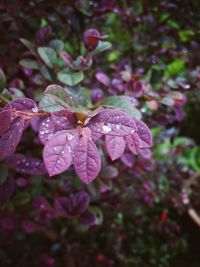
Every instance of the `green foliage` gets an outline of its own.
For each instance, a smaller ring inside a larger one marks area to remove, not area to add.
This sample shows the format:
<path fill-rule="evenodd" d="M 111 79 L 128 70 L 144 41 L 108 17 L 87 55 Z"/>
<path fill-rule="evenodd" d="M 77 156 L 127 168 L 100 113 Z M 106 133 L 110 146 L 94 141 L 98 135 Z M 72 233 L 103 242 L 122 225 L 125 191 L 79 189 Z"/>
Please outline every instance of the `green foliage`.
<path fill-rule="evenodd" d="M 165 75 L 169 77 L 176 75 L 178 75 L 184 72 L 185 71 L 185 67 L 186 63 L 185 61 L 180 59 L 177 59 L 175 60 L 171 63 L 167 65 L 167 68 L 165 72 Z"/>
<path fill-rule="evenodd" d="M 107 97 L 102 103 L 101 101 L 101 105 L 107 107 L 111 107 L 118 108 L 124 111 L 130 115 L 136 118 L 141 119 L 141 115 L 140 111 L 137 108 L 136 109 L 128 98 L 127 96 L 109 96 L 111 97 Z"/>
<path fill-rule="evenodd" d="M 50 47 L 39 47 L 37 50 L 39 55 L 40 55 L 41 58 L 48 67 L 51 68 L 55 67 L 57 64 L 57 56 L 55 50 Z"/>
<path fill-rule="evenodd" d="M 58 73 L 58 76 L 59 82 L 60 80 L 63 84 L 71 86 L 74 86 L 81 82 L 84 78 L 84 75 L 82 71 L 78 72 L 69 73 L 65 71 L 62 71 Z"/>

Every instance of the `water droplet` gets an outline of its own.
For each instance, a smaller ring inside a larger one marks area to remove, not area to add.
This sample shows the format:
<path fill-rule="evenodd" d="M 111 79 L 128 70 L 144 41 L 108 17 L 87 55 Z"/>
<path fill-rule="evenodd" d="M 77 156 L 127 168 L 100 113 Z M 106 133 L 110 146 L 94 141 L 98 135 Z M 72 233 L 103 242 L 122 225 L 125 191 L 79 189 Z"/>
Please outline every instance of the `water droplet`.
<path fill-rule="evenodd" d="M 55 150 L 53 151 L 57 151 L 57 147 L 52 148 Z"/>
<path fill-rule="evenodd" d="M 69 141 L 70 141 L 75 137 L 71 134 L 67 134 L 69 135 L 67 137 Z"/>
<path fill-rule="evenodd" d="M 40 131 L 40 134 L 43 135 L 44 133 L 44 131 Z"/>
<path fill-rule="evenodd" d="M 32 108 L 32 112 L 37 113 L 38 112 L 38 108 L 37 107 L 33 107 L 35 108 Z"/>
<path fill-rule="evenodd" d="M 102 129 L 106 132 L 110 132 L 112 129 L 112 128 L 106 125 L 103 125 Z"/>
<path fill-rule="evenodd" d="M 45 133 L 48 134 L 49 132 L 49 130 L 45 130 Z"/>

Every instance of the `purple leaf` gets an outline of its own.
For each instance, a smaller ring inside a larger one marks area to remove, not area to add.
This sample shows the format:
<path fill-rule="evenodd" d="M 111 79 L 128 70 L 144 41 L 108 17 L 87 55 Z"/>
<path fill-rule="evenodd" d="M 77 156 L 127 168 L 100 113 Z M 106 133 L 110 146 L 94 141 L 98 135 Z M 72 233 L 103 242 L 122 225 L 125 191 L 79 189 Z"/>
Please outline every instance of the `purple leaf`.
<path fill-rule="evenodd" d="M 95 104 L 101 100 L 103 99 L 104 95 L 104 94 L 103 90 L 99 89 L 100 88 L 96 88 L 92 90 L 91 95 L 91 99 L 93 104 Z"/>
<path fill-rule="evenodd" d="M 124 137 L 116 136 L 114 136 L 106 135 L 105 140 L 106 148 L 108 152 L 108 153 L 112 160 L 115 160 L 121 157 L 124 152 L 125 148 L 125 144 Z"/>
<path fill-rule="evenodd" d="M 38 132 L 41 124 L 44 119 L 44 117 L 33 117 L 30 121 L 30 122 L 32 129 L 36 132 Z"/>
<path fill-rule="evenodd" d="M 0 186 L 0 203 L 4 203 L 8 201 L 11 197 L 14 191 L 15 184 L 14 180 L 12 176 L 10 176 L 3 185 Z"/>
<path fill-rule="evenodd" d="M 121 158 L 122 163 L 127 167 L 129 167 L 129 168 L 133 167 L 134 161 L 134 156 L 130 153 L 124 153 Z"/>
<path fill-rule="evenodd" d="M 24 124 L 24 119 L 21 117 L 16 117 L 11 124 L 10 129 L 1 137 L 0 142 L 0 152 L 1 150 L 0 156 L 0 160 L 2 160 L 4 159 L 14 152 L 21 138 L 23 132 Z"/>
<path fill-rule="evenodd" d="M 57 132 L 48 142 L 47 142 L 43 151 L 43 156 L 44 162 L 50 176 L 52 176 L 63 172 L 68 169 L 72 162 L 73 157 L 72 156 L 72 151 L 77 144 L 78 143 L 79 135 L 77 131 L 75 130 L 65 130 Z"/>
<path fill-rule="evenodd" d="M 22 225 L 22 227 L 25 233 L 30 234 L 36 232 L 37 228 L 37 225 L 35 223 L 28 219 L 24 219 L 26 220 L 23 220 Z"/>
<path fill-rule="evenodd" d="M 46 144 L 53 136 L 57 131 L 62 130 L 62 128 L 58 127 L 57 128 L 52 118 L 50 117 L 48 117 L 42 121 L 39 128 L 39 138 L 42 144 Z"/>
<path fill-rule="evenodd" d="M 38 112 L 38 109 L 36 103 L 32 100 L 28 98 L 19 98 L 17 99 L 16 99 L 11 102 L 4 107 L 7 109 L 14 109 L 20 111 L 33 113 Z"/>
<path fill-rule="evenodd" d="M 9 129 L 11 122 L 11 114 L 10 110 L 4 110 L 0 112 L 0 136 L 1 136 Z"/>
<path fill-rule="evenodd" d="M 136 155 L 139 154 L 140 150 L 140 141 L 139 137 L 137 133 L 133 133 L 133 134 L 126 136 L 125 139 L 128 147 L 131 152 Z"/>
<path fill-rule="evenodd" d="M 54 207 L 57 213 L 57 216 L 60 217 L 77 217 L 81 215 L 88 207 L 89 203 L 89 196 L 86 192 L 82 191 L 80 192 L 78 192 L 72 196 L 68 198 L 64 197 L 60 197 L 55 200 Z"/>
<path fill-rule="evenodd" d="M 54 124 L 56 124 L 54 125 L 63 129 L 70 129 L 75 127 L 76 119 L 76 118 L 75 114 L 70 111 L 71 110 L 64 109 L 63 110 L 57 111 L 51 114 L 53 115 L 51 116 Z"/>
<path fill-rule="evenodd" d="M 68 199 L 68 203 L 66 211 L 69 217 L 70 216 L 74 216 L 72 217 L 79 216 L 88 208 L 89 204 L 89 196 L 86 192 L 82 191 L 80 192 L 78 192 Z"/>
<path fill-rule="evenodd" d="M 110 82 L 110 80 L 108 76 L 104 73 L 101 72 L 97 72 L 95 76 L 98 81 L 107 86 L 109 86 Z"/>
<path fill-rule="evenodd" d="M 42 161 L 31 156 L 24 155 L 20 154 L 14 154 L 7 159 L 7 163 L 9 168 L 14 169 L 19 173 L 25 174 L 36 175 L 42 175 L 46 173 L 46 170 L 43 162 Z"/>
<path fill-rule="evenodd" d="M 153 144 L 151 133 L 150 129 L 148 128 L 146 124 L 139 120 L 135 119 L 135 123 L 137 127 L 137 133 L 139 137 L 140 141 L 140 148 L 148 148 L 152 146 Z"/>
<path fill-rule="evenodd" d="M 93 131 L 99 133 L 106 134 L 104 135 L 124 136 L 128 135 L 136 131 L 136 127 L 135 120 L 133 117 L 131 117 L 122 111 L 121 111 L 117 109 L 105 109 L 98 113 L 97 115 L 90 119 L 87 126 Z"/>
<path fill-rule="evenodd" d="M 95 225 L 96 218 L 95 214 L 89 211 L 85 211 L 80 217 L 79 219 L 81 223 L 86 225 L 89 226 Z"/>
<path fill-rule="evenodd" d="M 81 137 L 83 138 L 80 138 L 79 142 L 75 149 L 74 160 L 74 164 L 75 170 L 77 174 L 84 183 L 88 184 L 94 180 L 98 174 L 100 170 L 101 166 L 101 161 L 99 153 L 96 146 L 92 141 L 87 139 L 88 138 Z"/>
<path fill-rule="evenodd" d="M 95 142 L 99 140 L 102 136 L 102 134 L 100 133 L 96 133 L 98 132 L 91 131 L 91 135 L 93 142 Z"/>

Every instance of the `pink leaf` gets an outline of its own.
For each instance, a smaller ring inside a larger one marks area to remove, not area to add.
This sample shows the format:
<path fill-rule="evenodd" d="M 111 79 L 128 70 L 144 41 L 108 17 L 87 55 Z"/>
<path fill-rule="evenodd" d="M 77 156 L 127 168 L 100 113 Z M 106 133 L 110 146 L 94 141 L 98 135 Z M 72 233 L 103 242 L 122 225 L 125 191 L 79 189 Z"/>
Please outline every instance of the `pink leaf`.
<path fill-rule="evenodd" d="M 77 146 L 75 150 L 74 163 L 75 170 L 77 174 L 84 183 L 88 184 L 92 182 L 97 176 L 100 170 L 101 166 L 101 161 L 99 153 L 95 144 L 90 140 L 84 137 L 81 137 Z"/>
<path fill-rule="evenodd" d="M 112 136 L 106 135 L 105 139 L 106 143 L 106 148 L 108 152 L 108 153 L 112 160 L 115 160 L 121 157 L 124 152 L 125 148 L 125 144 L 124 137 L 116 136 Z"/>

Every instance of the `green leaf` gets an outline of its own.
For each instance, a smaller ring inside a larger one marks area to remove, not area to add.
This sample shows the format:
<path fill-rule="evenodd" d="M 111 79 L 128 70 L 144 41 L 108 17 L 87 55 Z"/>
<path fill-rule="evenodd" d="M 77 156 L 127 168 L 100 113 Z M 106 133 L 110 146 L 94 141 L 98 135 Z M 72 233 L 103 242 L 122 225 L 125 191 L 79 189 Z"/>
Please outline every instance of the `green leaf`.
<path fill-rule="evenodd" d="M 183 100 L 183 94 L 181 92 L 177 91 L 173 91 L 169 92 L 161 101 L 160 99 L 160 103 L 161 103 L 168 106 L 173 106 L 175 102 L 175 100 Z"/>
<path fill-rule="evenodd" d="M 27 204 L 31 201 L 31 197 L 30 193 L 26 192 L 20 192 L 16 194 L 13 199 L 13 202 L 15 206 L 23 206 Z"/>
<path fill-rule="evenodd" d="M 5 88 L 0 95 L 2 99 L 6 102 L 10 102 L 12 100 L 12 96 L 10 92 Z"/>
<path fill-rule="evenodd" d="M 25 96 L 22 90 L 21 90 L 17 88 L 12 88 L 9 90 L 12 90 L 12 99 L 20 98 L 25 97 Z"/>
<path fill-rule="evenodd" d="M 53 81 L 53 78 L 51 74 L 47 68 L 45 67 L 47 66 L 41 66 L 40 70 L 43 76 L 49 81 Z"/>
<path fill-rule="evenodd" d="M 98 44 L 98 46 L 96 48 L 93 52 L 94 56 L 96 54 L 98 54 L 102 52 L 111 48 L 112 46 L 113 45 L 109 42 L 105 41 L 100 41 Z"/>
<path fill-rule="evenodd" d="M 4 73 L 0 68 L 0 92 L 2 92 L 5 87 L 6 83 L 6 78 Z"/>
<path fill-rule="evenodd" d="M 67 103 L 70 99 L 68 94 L 66 90 L 62 87 L 58 85 L 54 84 L 52 84 L 47 87 L 43 93 L 44 95 L 49 97 L 50 98 L 54 99 L 56 102 L 57 103 L 61 105 L 66 108 L 69 108 L 69 104 Z"/>
<path fill-rule="evenodd" d="M 191 38 L 196 34 L 191 30 L 185 30 L 183 31 L 179 31 L 179 36 L 182 42 L 187 42 L 191 40 Z"/>
<path fill-rule="evenodd" d="M 55 39 L 51 41 L 50 40 L 49 46 L 54 49 L 57 53 L 58 55 L 62 50 L 63 52 L 64 47 L 64 43 L 60 40 L 59 39 Z"/>
<path fill-rule="evenodd" d="M 185 68 L 185 66 L 186 62 L 180 59 L 176 59 L 178 60 L 175 60 L 171 63 L 167 65 L 167 68 L 165 72 L 165 75 L 169 77 L 180 74 L 180 73 L 184 72 Z"/>
<path fill-rule="evenodd" d="M 53 112 L 58 111 L 63 109 L 63 106 L 58 104 L 57 103 L 55 100 L 46 96 L 44 96 L 40 102 L 39 104 L 40 108 L 44 110 L 45 111 L 49 112 Z"/>
<path fill-rule="evenodd" d="M 120 55 L 118 51 L 114 51 L 110 53 L 109 53 L 107 57 L 107 59 L 109 62 L 113 62 L 118 60 L 119 59 L 119 55 Z"/>
<path fill-rule="evenodd" d="M 39 55 L 40 55 L 41 58 L 44 62 L 49 68 L 53 68 L 57 63 L 57 56 L 55 51 L 50 47 L 39 47 L 37 50 Z"/>
<path fill-rule="evenodd" d="M 67 73 L 62 71 L 58 73 L 58 80 L 67 85 L 72 86 L 73 86 L 79 83 L 83 80 L 84 76 L 83 72 L 80 71 L 80 72 Z"/>
<path fill-rule="evenodd" d="M 28 40 L 23 38 L 20 39 L 20 40 L 22 44 L 23 44 L 30 50 L 33 55 L 37 56 L 37 53 L 36 53 L 34 45 Z"/>
<path fill-rule="evenodd" d="M 32 69 L 39 69 L 39 65 L 38 65 L 37 61 L 30 59 L 24 59 L 20 60 L 19 64 L 24 67 Z"/>
<path fill-rule="evenodd" d="M 120 109 L 132 116 L 138 119 L 142 119 L 140 118 L 142 117 L 140 111 L 134 107 L 130 100 L 129 100 L 127 96 L 112 96 L 108 97 L 102 102 L 101 103 L 102 106 L 109 107 L 119 108 Z"/>
<path fill-rule="evenodd" d="M 5 164 L 1 163 L 0 164 L 0 185 L 2 185 L 6 180 L 8 176 L 8 170 Z"/>

